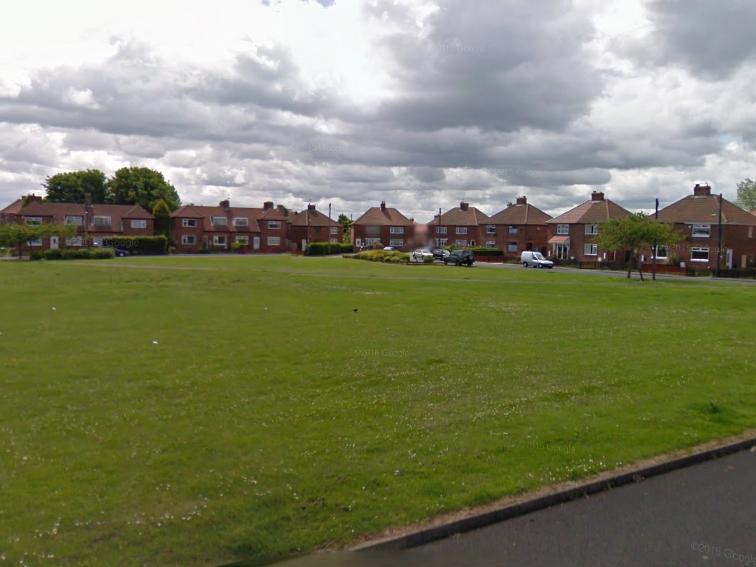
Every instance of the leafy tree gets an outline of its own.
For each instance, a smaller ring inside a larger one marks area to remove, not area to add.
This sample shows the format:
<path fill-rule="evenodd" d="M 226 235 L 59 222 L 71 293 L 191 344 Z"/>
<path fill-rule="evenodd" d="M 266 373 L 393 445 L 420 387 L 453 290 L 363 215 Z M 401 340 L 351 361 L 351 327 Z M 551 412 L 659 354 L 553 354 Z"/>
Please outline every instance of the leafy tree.
<path fill-rule="evenodd" d="M 165 200 L 161 198 L 155 204 L 152 209 L 152 213 L 155 218 L 155 230 L 156 234 L 163 235 L 167 237 L 169 236 L 171 210 Z"/>
<path fill-rule="evenodd" d="M 681 237 L 671 224 L 659 222 L 643 213 L 634 213 L 626 217 L 618 219 L 613 219 L 601 225 L 599 231 L 598 242 L 601 247 L 614 251 L 630 251 L 630 260 L 628 264 L 627 279 L 631 277 L 632 267 L 636 264 L 641 280 L 643 280 L 642 268 L 640 264 L 639 257 L 641 250 L 652 248 L 654 244 L 670 245 L 679 241 Z"/>
<path fill-rule="evenodd" d="M 748 211 L 756 209 L 756 181 L 749 178 L 737 183 L 737 204 Z"/>
<path fill-rule="evenodd" d="M 180 206 L 180 199 L 174 186 L 167 182 L 161 172 L 146 167 L 126 167 L 120 169 L 108 180 L 107 184 L 110 201 L 115 204 L 138 204 L 151 212 L 159 200 L 163 200 L 172 212 Z"/>
<path fill-rule="evenodd" d="M 353 221 L 348 218 L 346 214 L 340 214 L 337 220 L 338 223 L 342 225 L 342 242 L 348 243 L 351 242 L 351 238 L 350 229 Z"/>
<path fill-rule="evenodd" d="M 22 255 L 23 249 L 23 245 L 33 240 L 55 236 L 62 238 L 66 238 L 75 235 L 78 228 L 74 225 L 44 223 L 40 225 L 30 225 L 14 223 L 8 223 L 6 224 L 0 224 L 0 245 L 16 248 L 19 259 Z"/>
<path fill-rule="evenodd" d="M 95 169 L 89 169 L 60 173 L 47 177 L 43 185 L 46 190 L 48 200 L 56 202 L 84 202 L 86 193 L 91 193 L 92 203 L 105 203 L 108 197 L 107 193 L 106 176 L 102 171 Z"/>

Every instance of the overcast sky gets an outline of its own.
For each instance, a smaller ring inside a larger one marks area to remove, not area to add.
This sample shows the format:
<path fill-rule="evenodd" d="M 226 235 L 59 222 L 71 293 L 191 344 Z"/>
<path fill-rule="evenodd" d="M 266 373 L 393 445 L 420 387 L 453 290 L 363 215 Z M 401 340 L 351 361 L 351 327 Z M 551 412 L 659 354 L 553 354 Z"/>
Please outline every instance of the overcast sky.
<path fill-rule="evenodd" d="M 29 191 L 41 192 L 43 178 L 58 171 L 95 167 L 109 174 L 126 164 L 159 168 L 178 189 L 183 201 L 209 205 L 229 196 L 234 203 L 258 206 L 268 198 L 297 209 L 309 202 L 356 215 L 383 200 L 422 221 L 464 199 L 493 214 L 520 194 L 553 214 L 585 200 L 596 187 L 629 209 L 649 209 L 658 196 L 664 205 L 688 193 L 696 181 L 710 181 L 715 191 L 734 199 L 736 181 L 756 175 L 756 43 L 752 27 L 756 19 L 754 0 L 482 0 L 320 0 L 222 0 L 131 0 L 125 3 L 96 0 L 4 0 L 0 29 L 0 206 Z"/>

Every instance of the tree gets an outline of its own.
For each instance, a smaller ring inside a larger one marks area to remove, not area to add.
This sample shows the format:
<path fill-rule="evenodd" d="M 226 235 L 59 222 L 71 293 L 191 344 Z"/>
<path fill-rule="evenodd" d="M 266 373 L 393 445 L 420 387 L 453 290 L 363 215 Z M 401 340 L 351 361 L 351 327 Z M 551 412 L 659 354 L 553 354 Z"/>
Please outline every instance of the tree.
<path fill-rule="evenodd" d="M 57 236 L 61 238 L 66 238 L 75 235 L 78 228 L 74 225 L 44 223 L 40 225 L 30 225 L 14 223 L 8 223 L 6 224 L 0 224 L 0 246 L 6 246 L 16 248 L 18 257 L 21 258 L 23 250 L 23 245 L 37 239 L 53 236 Z"/>
<path fill-rule="evenodd" d="M 143 167 L 126 167 L 120 169 L 108 180 L 107 184 L 110 201 L 115 204 L 138 204 L 151 212 L 159 200 L 163 200 L 172 212 L 180 206 L 180 199 L 174 186 L 167 182 L 161 172 L 152 169 Z"/>
<path fill-rule="evenodd" d="M 155 230 L 156 234 L 163 235 L 167 237 L 169 236 L 171 210 L 165 200 L 161 198 L 155 204 L 152 209 L 152 213 L 155 218 Z"/>
<path fill-rule="evenodd" d="M 737 183 L 737 204 L 748 211 L 756 209 L 756 181 L 749 178 Z"/>
<path fill-rule="evenodd" d="M 621 251 L 625 250 L 630 252 L 630 260 L 628 264 L 627 279 L 631 277 L 632 267 L 636 264 L 641 280 L 643 280 L 642 268 L 639 259 L 641 250 L 652 248 L 656 244 L 670 245 L 679 241 L 681 237 L 671 224 L 659 222 L 643 213 L 634 213 L 619 219 L 613 219 L 601 225 L 599 229 L 598 243 L 601 247 L 614 251 Z"/>
<path fill-rule="evenodd" d="M 350 229 L 353 221 L 348 218 L 345 214 L 340 214 L 337 220 L 338 223 L 342 225 L 342 242 L 348 243 L 351 242 L 351 238 Z"/>
<path fill-rule="evenodd" d="M 92 203 L 105 203 L 108 197 L 107 193 L 106 176 L 102 171 L 95 169 L 87 169 L 56 174 L 52 176 L 48 176 L 43 184 L 46 190 L 48 200 L 56 202 L 84 202 L 86 193 L 91 194 Z"/>

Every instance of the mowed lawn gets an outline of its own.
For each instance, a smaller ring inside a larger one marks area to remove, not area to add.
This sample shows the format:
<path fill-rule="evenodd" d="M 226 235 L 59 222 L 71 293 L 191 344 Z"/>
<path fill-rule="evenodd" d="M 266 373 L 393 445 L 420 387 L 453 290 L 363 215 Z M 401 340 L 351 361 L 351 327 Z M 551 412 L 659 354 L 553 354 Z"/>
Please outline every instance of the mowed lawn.
<path fill-rule="evenodd" d="M 243 257 L 175 257 L 73 262 L 0 262 L 0 557 L 16 563 L 137 564 L 205 565 L 247 558 L 262 563 L 467 506 L 563 480 L 578 478 L 631 461 L 756 427 L 756 286 L 704 281 L 631 282 L 601 275 L 572 275 L 554 271 L 385 265 L 335 258 Z"/>

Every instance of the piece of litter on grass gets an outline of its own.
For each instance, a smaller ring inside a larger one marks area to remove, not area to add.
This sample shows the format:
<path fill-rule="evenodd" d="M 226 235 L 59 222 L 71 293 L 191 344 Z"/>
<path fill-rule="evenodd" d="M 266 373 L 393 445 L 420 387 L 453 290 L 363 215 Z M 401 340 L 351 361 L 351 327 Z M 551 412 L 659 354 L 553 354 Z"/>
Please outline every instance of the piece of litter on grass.
<path fill-rule="evenodd" d="M 55 311 L 56 311 L 56 307 L 52 307 L 52 310 Z"/>
<path fill-rule="evenodd" d="M 152 344 L 157 345 L 160 343 L 156 340 L 154 340 L 153 339 Z"/>

